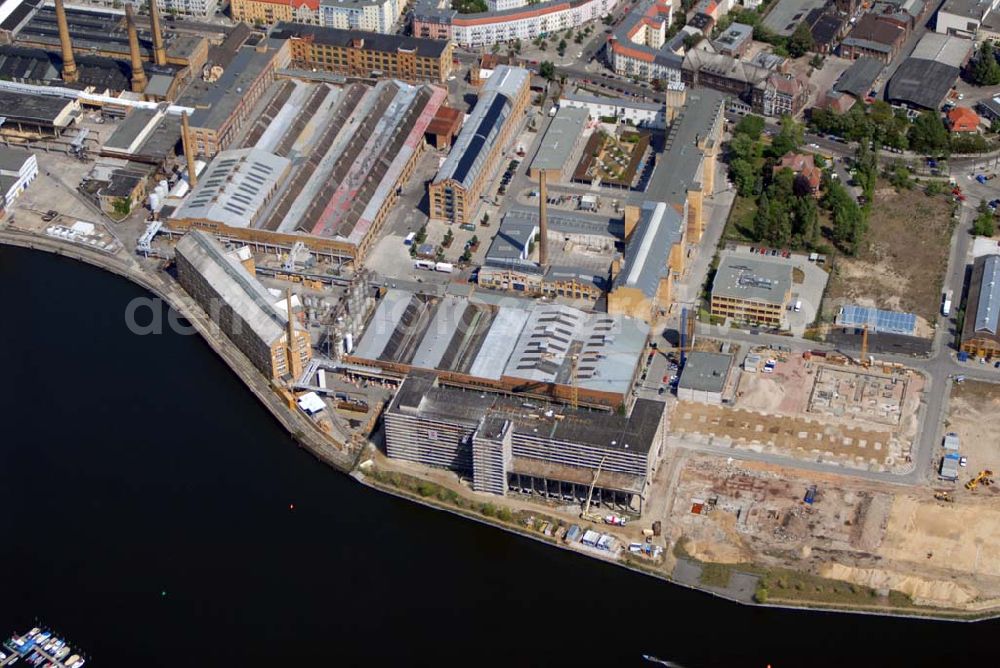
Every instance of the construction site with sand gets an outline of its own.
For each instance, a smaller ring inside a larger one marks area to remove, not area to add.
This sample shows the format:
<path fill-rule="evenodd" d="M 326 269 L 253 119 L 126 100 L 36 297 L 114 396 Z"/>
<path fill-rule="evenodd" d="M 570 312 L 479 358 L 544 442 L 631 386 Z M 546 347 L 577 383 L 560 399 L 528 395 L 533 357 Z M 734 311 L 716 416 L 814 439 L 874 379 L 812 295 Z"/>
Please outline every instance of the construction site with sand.
<path fill-rule="evenodd" d="M 771 600 L 827 606 L 918 608 L 965 610 L 970 613 L 988 610 L 1000 603 L 1000 508 L 989 495 L 969 496 L 950 502 L 935 500 L 929 490 L 924 493 L 829 474 L 798 471 L 763 463 L 729 461 L 680 451 L 672 499 L 664 523 L 670 540 L 683 547 L 675 552 L 701 563 L 705 573 L 738 572 L 758 574 Z"/>
<path fill-rule="evenodd" d="M 912 445 L 917 431 L 920 396 L 925 383 L 923 376 L 899 365 L 857 365 L 842 356 L 819 357 L 810 353 L 784 353 L 763 348 L 750 351 L 748 358 L 767 360 L 765 373 L 746 362 L 732 373 L 738 374 L 734 401 L 728 405 L 712 405 L 690 402 L 678 402 L 671 417 L 671 440 L 689 441 L 836 464 L 863 470 L 900 473 L 912 467 Z"/>

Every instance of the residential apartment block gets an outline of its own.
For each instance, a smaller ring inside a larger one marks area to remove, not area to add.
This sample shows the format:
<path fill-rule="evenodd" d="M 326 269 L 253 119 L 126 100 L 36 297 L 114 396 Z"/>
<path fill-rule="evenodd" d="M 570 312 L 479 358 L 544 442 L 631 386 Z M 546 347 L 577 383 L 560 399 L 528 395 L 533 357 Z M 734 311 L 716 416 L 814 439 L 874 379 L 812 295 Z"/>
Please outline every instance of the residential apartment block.
<path fill-rule="evenodd" d="M 629 13 L 609 38 L 607 49 L 609 63 L 614 71 L 621 76 L 634 76 L 647 81 L 656 79 L 665 84 L 681 81 L 681 71 L 684 33 L 678 33 L 673 39 L 667 40 L 667 34 L 673 10 L 671 0 L 651 0 Z"/>
<path fill-rule="evenodd" d="M 531 40 L 538 36 L 575 28 L 587 22 L 601 19 L 615 8 L 618 0 L 544 0 L 540 2 L 530 3 L 523 0 L 491 0 L 488 12 L 461 14 L 451 8 L 450 3 L 443 3 L 438 0 L 418 0 L 413 12 L 413 35 L 442 40 L 450 40 L 462 46 L 472 48 L 519 40 Z"/>
<path fill-rule="evenodd" d="M 231 0 L 230 9 L 233 20 L 254 24 L 272 25 L 279 22 L 292 22 L 310 24 L 320 24 L 320 5 L 319 0 Z"/>

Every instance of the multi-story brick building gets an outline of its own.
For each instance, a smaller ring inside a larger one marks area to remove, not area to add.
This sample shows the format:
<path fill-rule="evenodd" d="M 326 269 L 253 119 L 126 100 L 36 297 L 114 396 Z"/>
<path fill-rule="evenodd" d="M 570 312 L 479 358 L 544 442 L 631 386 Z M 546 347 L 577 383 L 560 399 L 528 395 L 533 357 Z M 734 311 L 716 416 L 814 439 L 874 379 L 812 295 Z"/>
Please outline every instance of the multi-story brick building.
<path fill-rule="evenodd" d="M 190 120 L 191 136 L 196 153 L 209 158 L 228 147 L 236 133 L 244 126 L 254 106 L 275 78 L 275 70 L 287 66 L 289 59 L 288 44 L 280 41 L 265 40 L 256 46 L 241 48 L 224 73 L 207 92 L 194 90 L 181 98 L 180 103 L 195 108 Z"/>
<path fill-rule="evenodd" d="M 309 334 L 292 318 L 290 322 L 288 309 L 279 309 L 275 304 L 276 299 L 246 268 L 233 253 L 229 253 L 209 234 L 196 230 L 185 235 L 176 246 L 178 281 L 262 374 L 273 379 L 298 376 L 313 356 Z"/>
<path fill-rule="evenodd" d="M 896 18 L 869 13 L 864 14 L 842 41 L 840 48 L 840 56 L 853 60 L 863 56 L 874 58 L 886 64 L 890 63 L 896 56 L 903 45 L 909 32 L 907 23 Z"/>
<path fill-rule="evenodd" d="M 429 186 L 430 215 L 432 219 L 461 224 L 473 222 L 479 209 L 480 197 L 499 165 L 504 152 L 515 136 L 530 102 L 530 71 L 520 68 L 500 65 L 486 82 L 476 105 L 453 146 L 452 150 Z"/>
<path fill-rule="evenodd" d="M 453 44 L 435 40 L 307 25 L 282 23 L 277 26 L 272 36 L 289 40 L 291 61 L 300 66 L 333 72 L 353 77 L 368 78 L 397 78 L 411 83 L 425 81 L 445 82 L 452 72 L 453 62 Z"/>

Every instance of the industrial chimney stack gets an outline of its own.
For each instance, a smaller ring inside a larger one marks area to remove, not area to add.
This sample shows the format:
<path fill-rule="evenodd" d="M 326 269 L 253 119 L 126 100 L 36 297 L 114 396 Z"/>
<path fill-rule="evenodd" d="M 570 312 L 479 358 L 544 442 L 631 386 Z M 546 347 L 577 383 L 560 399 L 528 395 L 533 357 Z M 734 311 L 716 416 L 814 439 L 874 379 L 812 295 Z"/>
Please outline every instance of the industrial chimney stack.
<path fill-rule="evenodd" d="M 142 93 L 145 89 L 147 81 L 143 66 L 138 37 L 132 6 L 126 2 L 126 24 L 128 35 L 131 60 L 132 77 L 131 80 L 132 91 L 138 93 Z"/>
<path fill-rule="evenodd" d="M 55 9 L 57 21 L 63 61 L 62 76 L 63 80 L 67 83 L 74 83 L 78 81 L 79 75 L 75 62 L 63 0 L 55 0 Z"/>
<path fill-rule="evenodd" d="M 157 0 L 149 0 L 150 20 L 153 44 L 153 62 L 158 66 L 163 66 L 167 64 L 167 60 L 160 22 L 160 17 L 157 2 Z"/>
<path fill-rule="evenodd" d="M 547 185 L 546 170 L 542 168 L 539 172 L 539 195 L 540 199 L 539 206 L 539 234 L 540 238 L 539 251 L 539 265 L 543 268 L 547 267 L 548 263 L 548 234 L 547 211 Z"/>
<path fill-rule="evenodd" d="M 182 123 L 182 131 L 181 135 L 183 148 L 187 162 L 188 176 L 188 182 L 191 189 L 193 190 L 197 184 L 197 178 L 195 160 L 195 151 L 191 137 L 188 117 L 188 113 L 185 111 L 181 113 Z"/>

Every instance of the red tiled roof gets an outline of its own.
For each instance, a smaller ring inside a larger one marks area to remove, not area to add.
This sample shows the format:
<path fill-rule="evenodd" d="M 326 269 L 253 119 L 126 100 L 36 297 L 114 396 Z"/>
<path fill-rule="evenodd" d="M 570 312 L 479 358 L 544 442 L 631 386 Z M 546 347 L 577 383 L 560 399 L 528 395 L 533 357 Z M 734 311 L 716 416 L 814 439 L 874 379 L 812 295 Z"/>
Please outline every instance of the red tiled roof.
<path fill-rule="evenodd" d="M 304 6 L 313 11 L 318 11 L 320 3 L 319 0 L 251 0 L 254 2 L 259 2 L 263 3 L 287 6 L 297 9 Z"/>
<path fill-rule="evenodd" d="M 427 128 L 427 132 L 434 135 L 457 134 L 462 122 L 462 118 L 463 114 L 460 110 L 442 105 L 437 111 Z"/>
<path fill-rule="evenodd" d="M 646 62 L 654 62 L 655 58 L 655 54 L 633 48 L 620 42 L 609 40 L 613 53 L 621 53 L 622 55 Z"/>
<path fill-rule="evenodd" d="M 948 120 L 952 129 L 956 131 L 973 131 L 977 129 L 980 121 L 979 116 L 972 109 L 965 107 L 957 107 L 948 112 Z"/>
<path fill-rule="evenodd" d="M 547 6 L 535 9 L 527 8 L 523 11 L 511 14 L 497 15 L 488 15 L 480 18 L 476 18 L 457 16 L 452 20 L 453 25 L 467 26 L 480 25 L 484 25 L 503 22 L 509 22 L 531 18 L 569 9 L 571 6 L 569 2 L 564 2 Z"/>

